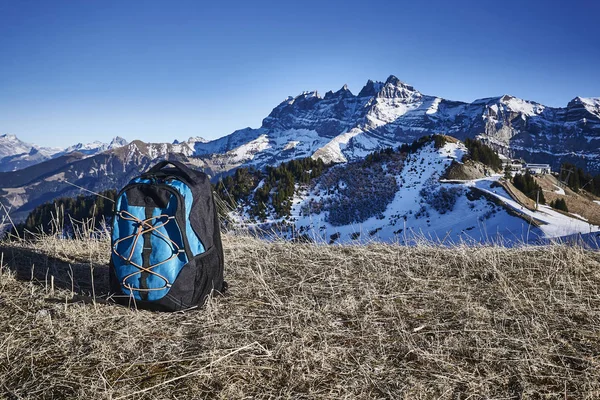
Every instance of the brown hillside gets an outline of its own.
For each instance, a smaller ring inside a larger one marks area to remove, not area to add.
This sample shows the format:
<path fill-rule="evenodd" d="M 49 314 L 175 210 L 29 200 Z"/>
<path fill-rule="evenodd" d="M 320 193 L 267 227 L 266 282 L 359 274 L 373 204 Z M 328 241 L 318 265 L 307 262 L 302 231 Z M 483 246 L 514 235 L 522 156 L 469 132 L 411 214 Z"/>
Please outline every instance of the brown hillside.
<path fill-rule="evenodd" d="M 570 213 L 574 213 L 583 217 L 591 223 L 595 225 L 600 225 L 600 204 L 594 202 L 594 200 L 600 200 L 600 199 L 584 190 L 576 193 L 564 185 L 561 185 L 557 178 L 551 175 L 536 176 L 535 179 L 544 191 L 544 195 L 548 204 L 552 201 L 558 198 L 564 198 Z M 565 195 L 557 193 L 559 187 L 564 190 Z"/>
<path fill-rule="evenodd" d="M 493 171 L 480 162 L 474 161 L 469 159 L 463 163 L 460 163 L 454 160 L 447 169 L 441 179 L 454 180 L 471 180 L 483 178 Z"/>

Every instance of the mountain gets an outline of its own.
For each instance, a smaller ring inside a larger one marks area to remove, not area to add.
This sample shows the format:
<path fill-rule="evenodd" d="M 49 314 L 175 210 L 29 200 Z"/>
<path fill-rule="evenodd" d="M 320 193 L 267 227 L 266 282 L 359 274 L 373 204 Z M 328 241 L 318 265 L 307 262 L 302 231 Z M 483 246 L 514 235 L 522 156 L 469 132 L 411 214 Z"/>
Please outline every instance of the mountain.
<path fill-rule="evenodd" d="M 17 154 L 29 153 L 33 149 L 32 145 L 24 142 L 19 139 L 14 135 L 2 134 L 0 137 L 0 158 L 3 158 L 7 156 L 13 156 Z"/>
<path fill-rule="evenodd" d="M 35 164 L 42 162 L 51 158 L 62 151 L 57 148 L 52 148 L 42 147 L 23 142 L 14 135 L 4 134 L 0 136 L 0 172 L 16 170 Z"/>
<path fill-rule="evenodd" d="M 449 100 L 425 94 L 391 75 L 385 82 L 369 81 L 355 96 L 346 85 L 336 91 L 327 91 L 323 97 L 315 91 L 305 92 L 295 97 L 289 97 L 274 108 L 257 129 L 245 128 L 211 141 L 196 137 L 183 142 L 163 143 L 147 143 L 137 140 L 129 143 L 118 137 L 109 144 L 98 143 L 80 144 L 62 150 L 46 149 L 24 143 L 9 134 L 0 137 L 1 160 L 0 171 L 21 170 L 0 174 L 0 187 L 5 196 L 2 201 L 22 216 L 33 207 L 56 197 L 81 193 L 71 183 L 95 191 L 115 188 L 123 185 L 132 176 L 140 172 L 159 159 L 175 157 L 203 170 L 215 179 L 231 174 L 237 167 L 250 166 L 260 169 L 296 159 L 311 157 L 330 163 L 341 163 L 359 160 L 376 150 L 411 142 L 425 135 L 446 134 L 462 140 L 477 137 L 506 156 L 521 157 L 530 162 L 547 162 L 557 169 L 562 162 L 568 162 L 594 173 L 600 172 L 600 98 L 575 98 L 563 108 L 554 108 L 507 95 L 476 100 L 470 103 Z"/>
<path fill-rule="evenodd" d="M 328 243 L 370 242 L 375 239 L 389 242 L 412 243 L 423 239 L 451 243 L 482 243 L 499 242 L 509 245 L 524 243 L 533 243 L 578 234 L 587 234 L 600 231 L 600 226 L 580 215 L 562 213 L 546 205 L 530 206 L 532 201 L 519 193 L 511 184 L 501 180 L 503 176 L 475 160 L 464 161 L 468 150 L 462 143 L 450 137 L 437 136 L 432 139 L 421 140 L 398 151 L 388 150 L 372 154 L 363 160 L 339 164 L 329 168 L 307 184 L 298 184 L 289 199 L 281 201 L 281 193 L 285 192 L 285 183 L 274 184 L 272 178 L 277 172 L 265 175 L 240 197 L 236 221 L 251 221 L 247 226 L 260 232 L 274 232 L 290 239 L 299 238 Z M 550 184 L 549 196 L 559 197 L 574 205 L 585 200 Z M 587 198 L 585 207 L 600 213 L 600 205 Z M 467 175 L 461 180 L 447 179 L 458 170 Z M 267 198 L 261 189 L 268 185 Z M 543 184 L 546 178 L 540 177 L 535 180 Z M 242 186 L 240 180 L 232 189 Z"/>
<path fill-rule="evenodd" d="M 260 168 L 297 158 L 311 156 L 320 158 L 327 162 L 345 162 L 363 157 L 371 151 L 410 142 L 424 135 L 447 134 L 461 139 L 479 137 L 506 156 L 521 157 L 532 162 L 548 162 L 556 168 L 563 162 L 569 162 L 592 172 L 600 172 L 600 98 L 575 98 L 563 108 L 554 108 L 508 95 L 479 99 L 469 103 L 449 100 L 424 94 L 392 75 L 384 82 L 368 81 L 356 96 L 345 85 L 335 92 L 329 91 L 322 97 L 315 91 L 305 92 L 295 97 L 289 97 L 273 109 L 258 129 L 246 128 L 215 140 L 208 141 L 198 137 L 183 142 L 173 141 L 185 155 L 203 158 L 214 167 L 215 173 L 225 173 L 241 165 L 253 165 Z M 22 142 L 13 136 L 3 135 L 0 139 L 0 156 L 11 156 L 0 165 L 3 171 L 21 168 L 54 156 L 76 151 L 91 156 L 126 144 L 125 139 L 115 138 L 111 144 L 97 142 L 75 145 L 61 151 L 38 148 L 39 153 L 29 154 L 34 146 Z"/>
<path fill-rule="evenodd" d="M 563 108 L 554 108 L 508 95 L 481 99 L 467 103 L 424 94 L 392 75 L 384 82 L 369 80 L 356 96 L 345 85 L 337 91 L 328 91 L 323 97 L 315 91 L 305 92 L 295 97 L 289 97 L 273 109 L 257 129 L 247 128 L 236 131 L 229 135 L 210 141 L 197 137 L 181 142 L 175 140 L 172 145 L 186 156 L 201 158 L 209 165 L 214 175 L 226 174 L 239 166 L 252 165 L 261 168 L 298 158 L 310 156 L 320 158 L 327 162 L 344 162 L 358 159 L 375 150 L 411 142 L 425 135 L 438 134 L 450 135 L 461 140 L 478 137 L 506 156 L 523 158 L 528 161 L 550 163 L 557 169 L 562 162 L 569 162 L 591 172 L 600 172 L 600 98 L 575 98 Z M 46 153 L 29 155 L 31 147 L 15 144 L 11 158 L 0 164 L 3 171 L 18 169 L 44 160 Z M 117 138 L 109 145 L 97 142 L 85 145 L 79 144 L 51 155 L 55 156 L 77 151 L 87 155 L 94 155 L 126 144 L 125 140 Z"/>
<path fill-rule="evenodd" d="M 16 171 L 55 158 L 68 154 L 76 152 L 87 156 L 91 156 L 109 150 L 124 146 L 129 142 L 120 137 L 115 137 L 109 145 L 98 141 L 86 144 L 80 143 L 63 149 L 42 147 L 23 142 L 14 135 L 5 134 L 0 136 L 0 172 Z"/>
<path fill-rule="evenodd" d="M 159 158 L 174 158 L 185 162 L 197 168 L 209 168 L 201 159 L 189 159 L 184 153 L 192 154 L 192 150 L 187 143 L 176 145 L 163 143 L 155 144 L 142 142 L 137 140 L 122 146 L 115 146 L 111 149 L 91 156 L 76 151 L 15 171 L 0 173 L 0 201 L 11 210 L 11 216 L 16 222 L 25 219 L 30 211 L 37 206 L 59 197 L 74 197 L 80 194 L 84 194 L 122 187 L 132 178 L 150 167 Z"/>
<path fill-rule="evenodd" d="M 124 146 L 128 144 L 127 140 L 117 136 L 108 144 L 99 141 L 95 141 L 87 144 L 79 143 L 75 145 L 68 147 L 60 153 L 61 155 L 70 153 L 77 152 L 88 155 L 94 155 L 103 152 L 107 150 L 119 148 Z"/>
<path fill-rule="evenodd" d="M 343 162 L 360 158 L 374 150 L 410 142 L 422 136 L 438 133 L 450 135 L 461 139 L 479 137 L 507 156 L 521 157 L 533 162 L 547 162 L 556 167 L 567 161 L 595 172 L 600 172 L 600 98 L 575 98 L 564 108 L 553 108 L 507 95 L 476 100 L 470 103 L 449 100 L 424 94 L 392 75 L 384 82 L 369 81 L 356 96 L 345 86 L 335 92 L 329 91 L 322 97 L 316 92 L 305 92 L 295 97 L 289 97 L 275 108 L 263 121 L 259 129 L 246 128 L 212 141 L 194 144 L 196 155 L 205 156 L 215 153 L 222 164 L 266 166 L 297 158 L 310 156 L 322 158 L 325 162 Z"/>

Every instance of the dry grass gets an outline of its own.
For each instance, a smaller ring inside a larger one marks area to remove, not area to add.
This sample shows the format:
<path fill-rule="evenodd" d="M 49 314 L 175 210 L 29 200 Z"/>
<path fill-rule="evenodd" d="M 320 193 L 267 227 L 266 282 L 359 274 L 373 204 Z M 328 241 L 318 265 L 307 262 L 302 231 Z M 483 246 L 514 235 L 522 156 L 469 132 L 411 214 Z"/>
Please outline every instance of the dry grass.
<path fill-rule="evenodd" d="M 598 199 L 597 197 L 583 190 L 577 193 L 562 185 L 565 195 L 556 194 L 557 187 L 554 185 L 561 185 L 555 176 L 549 175 L 535 176 L 535 179 L 544 191 L 544 194 L 547 204 L 554 200 L 560 198 L 565 200 L 570 213 L 575 213 L 585 218 L 591 223 L 595 225 L 600 225 L 600 205 L 593 201 Z M 572 216 L 568 212 L 567 215 Z"/>
<path fill-rule="evenodd" d="M 499 183 L 507 192 L 511 197 L 514 200 L 526 208 L 532 211 L 536 211 L 536 202 L 528 197 L 515 187 L 510 181 L 504 180 L 500 180 Z"/>
<path fill-rule="evenodd" d="M 106 291 L 107 242 L 62 241 L 51 237 L 37 243 L 3 246 L 4 262 L 0 282 L 0 390 L 6 398 L 130 398 L 134 399 L 191 398 L 295 398 L 514 399 L 521 398 L 600 399 L 600 255 L 580 248 L 558 245 L 512 249 L 493 247 L 438 248 L 429 246 L 403 247 L 395 245 L 339 246 L 262 242 L 251 238 L 225 235 L 226 275 L 231 290 L 226 296 L 211 299 L 206 308 L 198 312 L 167 314 L 135 311 L 93 300 L 89 269 L 94 268 L 95 294 L 99 300 Z M 54 292 L 50 284 L 52 275 L 56 277 Z"/>

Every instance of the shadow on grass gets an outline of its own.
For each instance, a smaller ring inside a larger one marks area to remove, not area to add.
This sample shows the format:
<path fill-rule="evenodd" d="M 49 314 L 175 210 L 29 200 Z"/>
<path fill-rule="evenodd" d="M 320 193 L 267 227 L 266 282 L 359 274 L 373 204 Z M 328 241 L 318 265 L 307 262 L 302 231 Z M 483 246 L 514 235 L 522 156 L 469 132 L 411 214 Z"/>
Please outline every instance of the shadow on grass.
<path fill-rule="evenodd" d="M 72 292 L 73 296 L 71 302 L 81 302 L 90 303 L 94 301 L 99 302 L 105 302 L 109 294 L 109 273 L 108 264 L 84 262 L 76 260 L 70 262 L 60 258 L 49 255 L 44 252 L 28 248 L 0 245 L 0 252 L 3 258 L 3 267 L 15 272 L 17 279 L 25 281 L 31 281 L 50 290 L 53 283 L 55 289 L 62 289 Z"/>

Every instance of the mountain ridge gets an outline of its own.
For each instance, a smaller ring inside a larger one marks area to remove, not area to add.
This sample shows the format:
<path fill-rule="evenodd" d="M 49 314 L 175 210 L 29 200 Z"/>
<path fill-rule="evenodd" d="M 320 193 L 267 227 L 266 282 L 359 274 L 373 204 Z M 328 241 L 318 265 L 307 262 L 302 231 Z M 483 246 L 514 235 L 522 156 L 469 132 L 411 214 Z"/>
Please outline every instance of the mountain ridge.
<path fill-rule="evenodd" d="M 104 143 L 99 141 L 95 141 L 90 143 L 80 143 L 64 148 L 58 148 L 42 147 L 35 144 L 29 144 L 19 139 L 16 135 L 8 134 L 2 134 L 0 137 L 0 172 L 8 172 L 18 170 L 72 153 L 77 152 L 87 156 L 91 156 L 126 145 L 128 142 L 124 139 L 118 136 L 112 139 L 110 143 Z"/>
<path fill-rule="evenodd" d="M 391 74 L 384 82 L 369 80 L 356 96 L 345 86 L 334 92 L 330 90 L 321 97 L 317 91 L 306 91 L 294 97 L 290 96 L 275 107 L 263 120 L 260 128 L 245 128 L 213 140 L 192 137 L 185 141 L 174 140 L 171 144 L 176 147 L 164 146 L 189 157 L 212 158 L 221 166 L 219 173 L 226 173 L 240 165 L 250 164 L 258 167 L 308 156 L 318 157 L 327 162 L 343 162 L 363 157 L 371 151 L 410 142 L 428 134 L 447 134 L 462 139 L 478 137 L 495 147 L 501 153 L 510 157 L 521 157 L 538 162 L 548 162 L 557 166 L 563 161 L 573 162 L 591 171 L 600 171 L 600 98 L 578 96 L 568 102 L 566 107 L 550 107 L 507 94 L 477 99 L 469 103 L 424 94 Z M 20 153 L 4 159 L 3 170 L 19 168 L 44 161 L 48 158 L 44 151 L 30 154 L 32 147 L 17 147 Z M 95 142 L 85 145 L 81 143 L 50 155 L 55 157 L 74 150 L 90 156 L 128 144 L 125 140 L 117 137 L 109 144 Z M 163 152 L 157 150 L 155 154 L 164 156 Z"/>
<path fill-rule="evenodd" d="M 231 173 L 240 166 L 260 168 L 306 157 L 319 158 L 328 163 L 342 163 L 363 158 L 374 151 L 411 142 L 426 135 L 445 134 L 463 141 L 467 138 L 478 138 L 508 157 L 521 157 L 530 162 L 551 163 L 555 169 L 564 161 L 594 172 L 600 172 L 600 98 L 575 97 L 564 108 L 554 108 L 506 94 L 500 96 L 478 99 L 469 103 L 424 94 L 392 75 L 384 82 L 369 80 L 356 96 L 345 85 L 335 92 L 329 91 L 322 97 L 317 91 L 308 91 L 282 101 L 263 120 L 260 128 L 243 128 L 223 137 L 208 141 L 198 137 L 167 143 L 149 143 L 137 140 L 128 143 L 117 138 L 105 148 L 103 144 L 74 145 L 81 155 L 54 162 L 59 156 L 49 159 L 36 147 L 19 144 L 17 137 L 1 136 L 17 144 L 18 151 L 29 150 L 26 156 L 16 155 L 12 161 L 23 158 L 21 165 L 38 167 L 0 174 L 0 188 L 14 200 L 3 200 L 7 207 L 34 201 L 28 208 L 55 196 L 77 194 L 76 189 L 60 180 L 65 180 L 90 190 L 98 191 L 122 186 L 132 176 L 141 172 L 159 159 L 174 157 L 206 172 L 214 179 Z M 1 166 L 6 168 L 8 158 L 4 157 Z"/>

